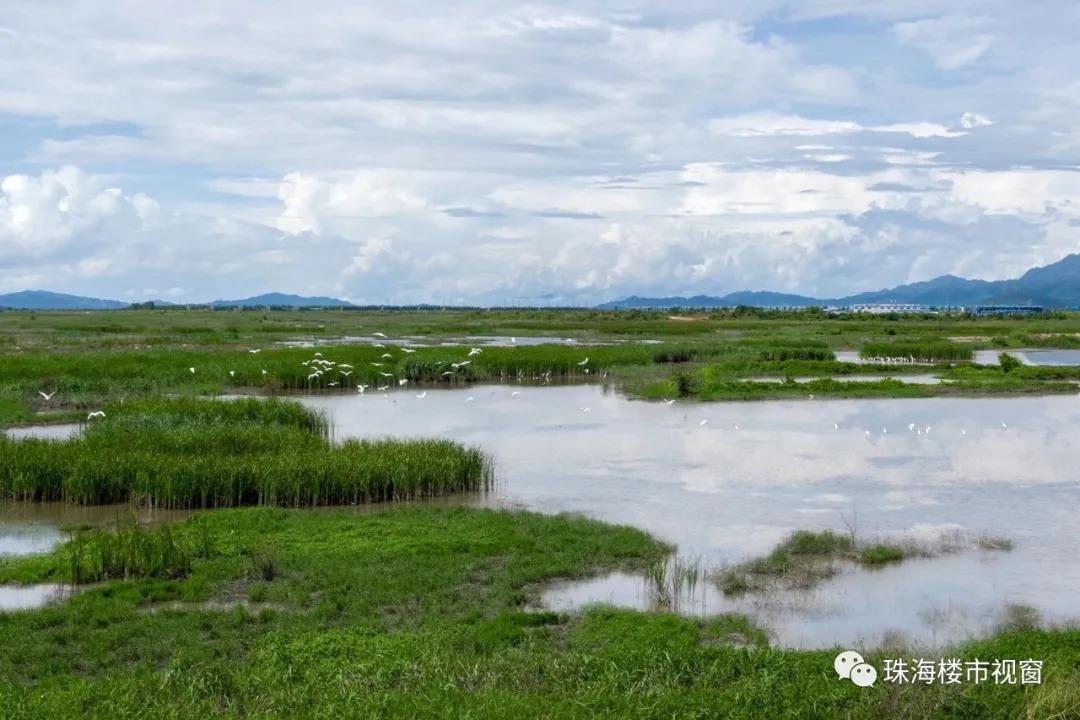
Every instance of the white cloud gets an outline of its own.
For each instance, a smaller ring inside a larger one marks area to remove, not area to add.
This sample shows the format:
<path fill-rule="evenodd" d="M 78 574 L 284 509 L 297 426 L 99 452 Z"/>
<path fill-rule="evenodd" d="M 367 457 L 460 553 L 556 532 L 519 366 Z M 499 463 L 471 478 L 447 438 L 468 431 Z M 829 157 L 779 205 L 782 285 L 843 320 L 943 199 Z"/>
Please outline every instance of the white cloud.
<path fill-rule="evenodd" d="M 1080 99 L 1076 77 L 1075 4 L 1053 0 L 1037 15 L 999 0 L 975 0 L 949 16 L 930 0 L 775 0 L 719 6 L 557 0 L 505 9 L 469 0 L 449 6 L 411 2 L 378 7 L 328 0 L 311 14 L 268 3 L 252 9 L 224 3 L 176 12 L 177 22 L 162 23 L 155 9 L 67 0 L 62 3 L 12 3 L 0 32 L 0 62 L 15 83 L 0 84 L 0 154 L 9 177 L 0 188 L 0 284 L 25 283 L 110 296 L 156 288 L 195 300 L 276 289 L 377 301 L 477 302 L 548 296 L 586 302 L 621 294 L 715 292 L 751 287 L 837 294 L 953 271 L 988 277 L 1014 274 L 1077 248 L 1074 166 L 1080 168 Z"/>
<path fill-rule="evenodd" d="M 961 117 L 960 123 L 963 128 L 968 129 L 973 129 L 979 127 L 988 126 L 994 124 L 992 120 L 985 115 L 975 112 L 965 112 Z"/>
<path fill-rule="evenodd" d="M 849 121 L 811 119 L 798 116 L 763 112 L 735 117 L 712 119 L 709 124 L 710 131 L 715 134 L 737 137 L 748 137 L 777 135 L 810 136 L 858 132 L 863 129 L 859 124 Z"/>
<path fill-rule="evenodd" d="M 983 30 L 988 24 L 985 18 L 962 15 L 950 15 L 934 18 L 898 23 L 892 28 L 901 43 L 916 47 L 930 54 L 940 69 L 949 71 L 958 69 L 976 62 L 990 49 L 994 42 L 994 36 Z"/>

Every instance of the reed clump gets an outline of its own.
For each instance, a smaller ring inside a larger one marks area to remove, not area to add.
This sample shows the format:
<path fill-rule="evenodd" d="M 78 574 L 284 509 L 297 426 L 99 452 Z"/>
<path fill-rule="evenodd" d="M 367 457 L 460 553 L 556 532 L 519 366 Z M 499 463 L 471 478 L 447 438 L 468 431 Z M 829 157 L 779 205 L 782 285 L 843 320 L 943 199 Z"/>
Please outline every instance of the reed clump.
<path fill-rule="evenodd" d="M 864 344 L 859 352 L 862 359 L 888 363 L 895 362 L 937 363 L 942 362 L 970 362 L 973 357 L 973 349 L 946 341 L 934 340 L 922 341 L 890 342 L 873 342 Z"/>
<path fill-rule="evenodd" d="M 147 506 L 166 508 L 211 508 L 253 505 L 301 506 L 347 504 L 400 500 L 487 489 L 491 479 L 489 463 L 481 452 L 447 440 L 351 440 L 338 445 L 330 443 L 328 422 L 323 416 L 290 401 L 249 399 L 232 401 L 185 399 L 164 399 L 110 406 L 105 418 L 88 424 L 82 436 L 66 441 L 0 439 L 0 493 L 14 500 L 60 500 L 87 505 L 131 501 Z"/>

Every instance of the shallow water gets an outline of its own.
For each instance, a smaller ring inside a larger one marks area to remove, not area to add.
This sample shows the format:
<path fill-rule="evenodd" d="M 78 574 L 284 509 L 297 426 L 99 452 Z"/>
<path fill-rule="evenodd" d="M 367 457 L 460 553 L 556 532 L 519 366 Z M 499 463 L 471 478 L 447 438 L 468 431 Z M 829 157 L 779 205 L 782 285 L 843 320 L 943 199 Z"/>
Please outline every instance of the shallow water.
<path fill-rule="evenodd" d="M 9 428 L 4 433 L 11 439 L 25 439 L 29 438 L 53 440 L 65 440 L 75 436 L 81 431 L 81 425 L 77 423 L 65 423 L 59 424 L 15 427 Z"/>
<path fill-rule="evenodd" d="M 36 503 L 22 502 L 0 502 L 0 556 L 18 556 L 47 552 L 64 539 L 67 528 L 85 525 L 106 525 L 135 520 L 143 524 L 157 524 L 176 521 L 191 515 L 193 511 L 138 508 L 129 504 L 85 506 L 59 502 Z"/>
<path fill-rule="evenodd" d="M 1080 365 L 1080 350 L 1074 349 L 1049 349 L 1045 350 L 1026 350 L 1022 352 L 1023 358 L 1028 364 L 1043 366 L 1076 366 Z"/>
<path fill-rule="evenodd" d="M 32 609 L 42 607 L 48 604 L 62 600 L 70 592 L 65 586 L 50 584 L 40 584 L 38 585 L 10 586 L 0 585 L 0 612 Z"/>
<path fill-rule="evenodd" d="M 771 627 L 782 644 L 809 648 L 862 641 L 870 645 L 895 630 L 918 644 L 932 644 L 988 632 L 1007 603 L 1037 606 L 1048 620 L 1080 619 L 1080 565 L 1073 552 L 1080 543 L 1080 480 L 1075 461 L 1080 455 L 1080 400 L 1076 397 L 961 398 L 809 401 L 699 404 L 631 401 L 598 385 L 548 388 L 493 386 L 428 391 L 423 399 L 408 391 L 362 396 L 323 396 L 303 400 L 330 413 L 337 437 L 445 436 L 482 447 L 495 457 L 499 488 L 482 502 L 519 505 L 545 512 L 571 511 L 642 528 L 678 545 L 681 554 L 715 568 L 767 552 L 790 531 L 801 528 L 845 530 L 841 514 L 855 518 L 860 539 L 886 535 L 926 537 L 949 531 L 1009 536 L 1016 544 L 1012 552 L 968 552 L 871 571 L 851 569 L 808 593 L 749 596 L 737 602 L 705 597 L 709 610 L 743 609 Z M 569 592 L 574 605 L 612 598 L 610 587 L 593 581 Z M 633 594 L 621 593 L 617 601 L 635 605 Z"/>
<path fill-rule="evenodd" d="M 327 338 L 308 338 L 279 341 L 275 345 L 294 347 L 309 347 L 358 344 L 415 347 L 448 347 L 471 346 L 506 347 L 557 344 L 584 345 L 590 346 L 612 344 L 608 342 L 592 341 L 561 337 L 533 336 L 479 336 L 457 337 L 432 337 L 415 335 L 384 338 L 376 336 L 350 336 Z M 646 340 L 641 342 L 649 344 L 661 341 Z"/>
<path fill-rule="evenodd" d="M 767 552 L 790 531 L 801 528 L 845 530 L 844 518 L 855 518 L 859 537 L 927 537 L 954 531 L 1010 537 L 1016 544 L 1012 552 L 972 551 L 870 571 L 852 567 L 812 591 L 725 598 L 705 582 L 679 608 L 695 614 L 733 610 L 752 613 L 787 646 L 814 647 L 859 643 L 866 648 L 896 631 L 917 644 L 933 645 L 990 632 L 1007 604 L 1032 604 L 1050 621 L 1080 620 L 1080 566 L 1073 549 L 1080 545 L 1080 476 L 1074 460 L 1080 456 L 1080 400 L 1077 396 L 693 403 L 634 402 L 600 385 L 539 386 L 490 386 L 427 390 L 425 398 L 406 390 L 381 394 L 311 396 L 301 401 L 330 413 L 336 437 L 450 437 L 487 450 L 497 463 L 498 487 L 491 494 L 451 500 L 475 504 L 521 506 L 545 512 L 571 511 L 642 528 L 678 546 L 680 555 L 714 569 Z M 82 508 L 59 504 L 0 504 L 0 554 L 43 552 L 58 541 L 64 525 L 113 521 L 131 507 Z M 649 588 L 641 577 L 615 576 L 553 587 L 545 597 L 553 607 L 575 607 L 600 600 L 644 608 L 651 604 Z"/>

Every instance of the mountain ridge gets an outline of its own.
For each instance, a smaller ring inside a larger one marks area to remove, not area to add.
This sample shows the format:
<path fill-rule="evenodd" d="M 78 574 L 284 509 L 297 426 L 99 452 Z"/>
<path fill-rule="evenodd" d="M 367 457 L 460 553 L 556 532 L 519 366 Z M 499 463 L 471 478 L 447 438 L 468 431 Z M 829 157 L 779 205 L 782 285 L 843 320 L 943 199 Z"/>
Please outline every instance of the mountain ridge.
<path fill-rule="evenodd" d="M 739 291 L 720 296 L 698 295 L 691 297 L 650 297 L 634 296 L 598 305 L 602 309 L 685 307 L 732 307 L 740 305 L 790 307 L 896 303 L 941 306 L 964 306 L 994 304 L 1029 304 L 1057 308 L 1080 307 L 1080 254 L 1071 254 L 1054 263 L 1030 269 L 1018 278 L 992 281 L 967 279 L 949 274 L 918 282 L 836 298 L 823 298 L 767 291 Z"/>
<path fill-rule="evenodd" d="M 1073 253 L 1054 263 L 1029 269 L 1018 278 L 991 281 L 967 279 L 948 274 L 923 281 L 837 298 L 817 298 L 804 295 L 771 291 L 737 291 L 721 296 L 708 295 L 652 297 L 635 295 L 598 305 L 599 309 L 756 306 L 763 307 L 788 307 L 896 303 L 941 306 L 969 306 L 979 304 L 1032 304 L 1055 308 L 1080 308 L 1080 253 Z M 146 303 L 133 303 L 38 290 L 25 290 L 0 296 L 0 309 L 29 310 L 115 310 Z M 355 307 L 352 303 L 338 298 L 271 292 L 246 298 L 189 304 L 204 307 L 321 307 L 338 308 Z M 163 301 L 153 301 L 158 306 L 169 305 Z"/>

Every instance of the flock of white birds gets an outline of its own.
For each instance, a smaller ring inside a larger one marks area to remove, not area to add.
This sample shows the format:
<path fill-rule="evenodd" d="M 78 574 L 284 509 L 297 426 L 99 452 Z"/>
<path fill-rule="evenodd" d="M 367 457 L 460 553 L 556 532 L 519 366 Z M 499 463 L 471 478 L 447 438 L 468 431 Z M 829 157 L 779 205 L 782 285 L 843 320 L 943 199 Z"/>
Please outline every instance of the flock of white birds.
<path fill-rule="evenodd" d="M 321 352 L 315 352 L 312 358 L 300 363 L 311 371 L 307 378 L 309 384 L 328 375 L 339 379 L 326 383 L 327 387 L 344 387 L 355 370 L 354 366 L 347 363 L 339 363 L 325 358 Z M 471 359 L 485 352 L 479 347 L 472 347 L 463 360 L 448 363 L 449 369 L 440 373 L 444 377 L 453 377 L 457 372 L 471 364 Z M 393 380 L 400 387 L 405 387 L 409 382 L 407 378 L 396 378 L 393 373 L 379 370 L 378 374 L 387 379 L 385 384 L 378 385 L 373 389 L 384 394 L 391 389 Z M 393 350 L 412 355 L 417 350 L 406 347 L 388 346 L 380 342 L 374 342 L 373 348 L 391 350 L 380 355 L 381 360 L 394 360 Z M 929 436 L 932 429 L 931 425 L 920 426 L 912 422 L 906 427 L 911 434 Z M 99 410 L 88 413 L 87 420 L 106 417 L 104 411 Z M 57 394 L 55 390 L 49 393 L 37 391 L 44 401 L 49 402 Z M 355 386 L 357 393 L 364 394 L 372 386 L 360 382 Z M 585 368 L 584 372 L 588 374 L 589 357 L 587 356 L 575 365 Z M 698 427 L 708 426 L 710 421 L 707 417 L 698 421 Z M 376 332 L 372 336 L 385 340 L 389 339 L 384 333 Z M 427 398 L 427 389 L 415 395 L 417 399 Z M 386 363 L 371 361 L 371 366 L 382 368 Z M 582 414 L 591 413 L 591 407 L 580 407 Z M 471 403 L 475 401 L 475 396 L 466 396 L 465 402 Z M 260 348 L 246 350 L 253 355 L 261 352 Z M 189 374 L 196 375 L 196 367 L 188 367 Z M 888 427 L 882 427 L 880 435 L 888 435 Z M 676 403 L 676 399 L 668 399 L 665 404 L 670 406 Z M 865 429 L 864 434 L 869 437 L 875 434 L 869 429 Z M 1008 429 L 1008 424 L 1001 420 L 1000 425 L 1002 429 Z M 521 394 L 515 390 L 510 394 L 513 399 Z M 236 377 L 236 370 L 229 370 L 229 377 Z M 262 376 L 268 375 L 267 369 L 261 369 Z M 834 430 L 841 430 L 839 424 L 834 423 Z M 741 427 L 735 423 L 733 430 L 738 431 Z M 516 344 L 516 338 L 511 337 L 511 345 Z M 564 341 L 571 345 L 574 341 L 569 338 Z M 966 436 L 967 430 L 961 429 L 960 434 Z M 810 393 L 807 398 L 812 401 L 815 396 Z M 549 371 L 544 378 L 551 380 Z M 445 361 L 439 361 L 435 365 L 441 365 Z"/>

